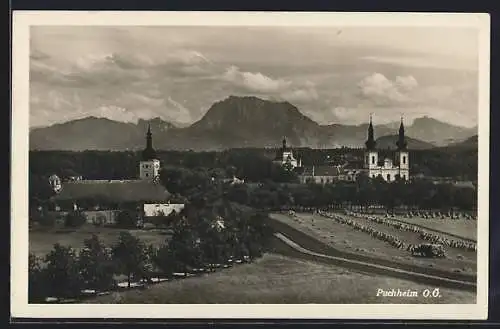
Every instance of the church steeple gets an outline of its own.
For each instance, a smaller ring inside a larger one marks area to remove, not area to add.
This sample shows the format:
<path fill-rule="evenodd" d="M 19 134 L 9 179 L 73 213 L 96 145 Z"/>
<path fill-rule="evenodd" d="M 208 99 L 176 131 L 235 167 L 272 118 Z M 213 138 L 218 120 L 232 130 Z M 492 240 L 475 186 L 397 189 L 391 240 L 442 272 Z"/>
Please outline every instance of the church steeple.
<path fill-rule="evenodd" d="M 148 130 L 146 136 L 146 148 L 143 150 L 142 155 L 143 160 L 149 160 L 156 159 L 156 153 L 152 145 L 152 136 L 150 124 L 148 124 Z"/>
<path fill-rule="evenodd" d="M 401 117 L 401 121 L 399 130 L 399 134 L 397 143 L 396 143 L 398 150 L 406 150 L 407 144 L 405 137 L 405 134 L 403 121 L 403 117 Z"/>
<path fill-rule="evenodd" d="M 375 150 L 376 144 L 374 137 L 374 131 L 372 121 L 372 115 L 370 115 L 370 121 L 368 129 L 368 138 L 366 142 L 365 143 L 367 150 Z"/>
<path fill-rule="evenodd" d="M 282 144 L 282 151 L 286 151 L 287 149 L 287 144 L 286 137 L 283 137 Z"/>

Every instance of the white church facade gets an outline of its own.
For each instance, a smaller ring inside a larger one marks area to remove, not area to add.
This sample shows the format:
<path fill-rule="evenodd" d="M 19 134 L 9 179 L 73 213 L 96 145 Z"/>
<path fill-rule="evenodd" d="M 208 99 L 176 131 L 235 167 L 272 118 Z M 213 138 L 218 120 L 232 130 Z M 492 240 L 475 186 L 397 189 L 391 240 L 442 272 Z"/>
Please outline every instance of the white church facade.
<path fill-rule="evenodd" d="M 371 178 L 381 177 L 386 181 L 391 182 L 396 180 L 399 178 L 403 180 L 410 180 L 410 160 L 406 142 L 403 122 L 402 118 L 399 130 L 398 140 L 396 144 L 397 148 L 394 159 L 389 158 L 379 159 L 379 155 L 374 137 L 374 131 L 371 116 L 368 131 L 368 138 L 365 144 L 366 148 L 364 158 L 364 172 Z"/>

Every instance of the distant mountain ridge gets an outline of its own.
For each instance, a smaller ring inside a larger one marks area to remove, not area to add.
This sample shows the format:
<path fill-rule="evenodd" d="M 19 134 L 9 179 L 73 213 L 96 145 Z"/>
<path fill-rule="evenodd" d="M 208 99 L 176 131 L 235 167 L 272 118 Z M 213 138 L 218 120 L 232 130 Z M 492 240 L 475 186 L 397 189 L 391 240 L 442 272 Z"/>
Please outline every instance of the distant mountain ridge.
<path fill-rule="evenodd" d="M 299 147 L 328 148 L 345 146 L 356 147 L 363 147 L 367 132 L 368 124 L 354 125 L 345 125 L 341 124 L 321 125 L 300 112 L 298 108 L 289 102 L 275 102 L 253 97 L 240 97 L 232 96 L 214 103 L 200 120 L 187 127 L 180 127 L 156 117 L 149 120 L 140 120 L 135 124 L 114 121 L 106 118 L 89 117 L 45 127 L 30 129 L 30 149 L 47 150 L 130 150 L 144 147 L 147 125 L 150 124 L 153 133 L 154 147 L 158 149 L 185 150 L 216 150 L 239 147 L 278 147 L 285 135 L 290 146 Z M 454 143 L 463 141 L 476 134 L 477 130 L 455 126 L 427 117 L 414 120 L 412 125 L 406 126 L 406 133 L 412 146 L 419 147 L 441 146 L 449 144 L 448 139 Z M 386 136 L 398 134 L 393 125 L 375 125 L 375 138 L 384 137 L 380 143 L 386 143 Z M 390 138 L 387 143 L 394 141 Z"/>
<path fill-rule="evenodd" d="M 394 134 L 395 135 L 388 135 L 380 137 L 376 139 L 376 145 L 378 149 L 383 149 L 396 150 L 396 143 L 398 139 L 398 135 Z M 430 143 L 409 137 L 406 137 L 407 145 L 408 149 L 412 150 L 416 150 L 429 149 L 436 147 L 436 146 Z"/>

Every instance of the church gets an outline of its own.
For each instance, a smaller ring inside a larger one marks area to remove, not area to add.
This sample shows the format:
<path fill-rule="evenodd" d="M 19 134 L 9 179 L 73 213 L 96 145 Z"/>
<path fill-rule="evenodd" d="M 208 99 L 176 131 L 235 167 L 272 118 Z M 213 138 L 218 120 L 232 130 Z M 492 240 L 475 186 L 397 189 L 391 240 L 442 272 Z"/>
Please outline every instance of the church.
<path fill-rule="evenodd" d="M 274 158 L 273 163 L 280 165 L 289 170 L 294 170 L 294 169 L 302 167 L 301 159 L 297 159 L 294 154 L 292 149 L 287 146 L 287 144 L 286 137 L 284 137 L 282 141 L 282 145 L 281 149 L 278 149 L 275 159 Z"/>
<path fill-rule="evenodd" d="M 360 175 L 365 175 L 370 178 L 374 179 L 378 177 L 382 178 L 387 182 L 392 182 L 398 179 L 406 180 L 410 180 L 410 161 L 403 121 L 401 120 L 398 137 L 396 144 L 397 148 L 394 159 L 388 158 L 380 159 L 378 151 L 376 147 L 372 118 L 370 115 L 370 122 L 368 128 L 368 137 L 365 143 L 364 157 L 362 158 L 344 162 L 346 163 L 334 165 L 328 164 L 306 166 L 300 169 L 299 181 L 304 184 L 310 183 L 321 184 L 327 184 L 334 183 L 339 181 L 354 182 L 358 179 Z M 289 161 L 295 169 L 303 167 L 299 160 L 299 165 L 293 166 L 296 162 L 292 152 L 286 148 L 286 142 L 284 139 L 282 151 L 283 157 L 277 159 L 278 162 L 284 164 Z"/>
<path fill-rule="evenodd" d="M 179 212 L 184 208 L 184 204 L 177 204 L 171 203 L 171 195 L 159 181 L 160 169 L 160 162 L 153 147 L 151 129 L 149 125 L 146 137 L 146 147 L 142 152 L 138 168 L 138 178 L 122 180 L 87 180 L 79 178 L 74 180 L 61 183 L 59 179 L 52 179 L 51 184 L 56 194 L 51 198 L 57 212 L 81 209 L 87 217 L 88 222 L 94 222 L 99 217 L 104 217 L 107 224 L 114 223 L 117 214 L 125 208 L 137 210 L 138 216 L 142 219 L 162 215 L 167 215 L 173 211 Z"/>
<path fill-rule="evenodd" d="M 389 158 L 379 159 L 378 152 L 376 148 L 376 142 L 374 136 L 374 130 L 372 122 L 372 118 L 370 115 L 370 121 L 368 129 L 368 137 L 365 143 L 366 148 L 364 154 L 364 172 L 371 178 L 382 177 L 385 181 L 390 182 L 395 181 L 398 177 L 403 180 L 410 180 L 410 174 L 409 172 L 410 164 L 409 154 L 405 137 L 405 131 L 402 117 L 401 120 L 398 137 L 396 144 L 397 148 L 394 159 Z"/>

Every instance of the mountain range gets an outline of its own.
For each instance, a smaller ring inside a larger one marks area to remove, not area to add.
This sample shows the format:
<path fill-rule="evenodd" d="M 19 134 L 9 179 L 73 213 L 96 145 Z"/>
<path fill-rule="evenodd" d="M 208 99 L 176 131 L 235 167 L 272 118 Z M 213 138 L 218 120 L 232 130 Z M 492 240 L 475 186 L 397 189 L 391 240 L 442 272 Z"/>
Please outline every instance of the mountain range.
<path fill-rule="evenodd" d="M 276 147 L 281 145 L 281 141 L 285 135 L 288 143 L 295 147 L 331 148 L 344 146 L 363 147 L 366 139 L 368 124 L 354 125 L 333 124 L 329 125 L 321 125 L 301 113 L 298 108 L 288 102 L 275 102 L 253 97 L 241 97 L 231 96 L 213 104 L 201 119 L 189 126 L 180 127 L 159 118 L 148 120 L 139 120 L 136 124 L 115 121 L 105 118 L 90 117 L 30 130 L 30 150 L 70 150 L 74 151 L 91 150 L 133 150 L 143 148 L 145 144 L 145 133 L 149 122 L 153 134 L 154 148 L 166 150 L 215 150 L 246 147 Z M 459 143 L 477 134 L 477 128 L 464 128 L 445 123 L 429 117 L 423 117 L 414 120 L 412 124 L 405 127 L 409 148 L 428 148 Z M 387 148 L 394 144 L 399 122 L 374 126 L 376 138 L 382 136 L 379 140 L 380 147 Z"/>

